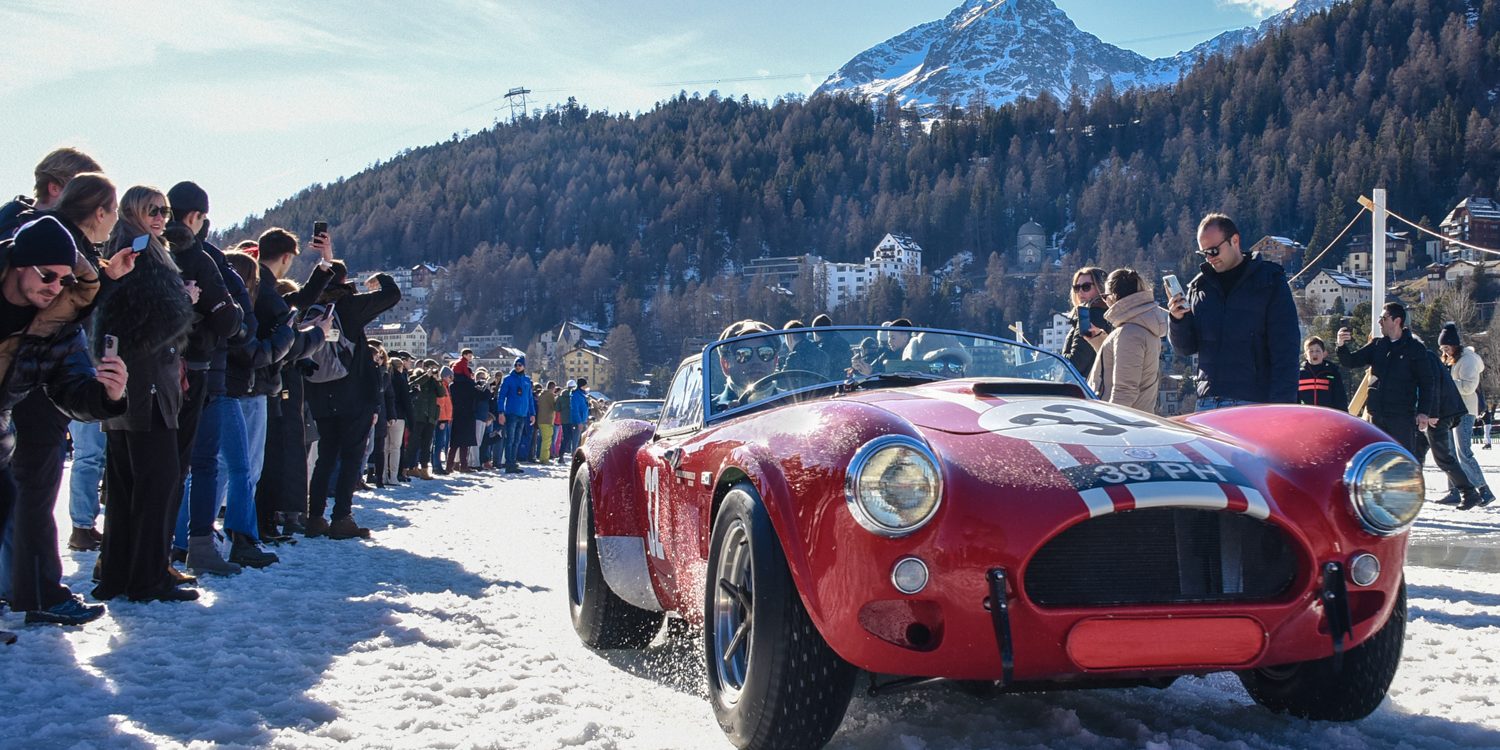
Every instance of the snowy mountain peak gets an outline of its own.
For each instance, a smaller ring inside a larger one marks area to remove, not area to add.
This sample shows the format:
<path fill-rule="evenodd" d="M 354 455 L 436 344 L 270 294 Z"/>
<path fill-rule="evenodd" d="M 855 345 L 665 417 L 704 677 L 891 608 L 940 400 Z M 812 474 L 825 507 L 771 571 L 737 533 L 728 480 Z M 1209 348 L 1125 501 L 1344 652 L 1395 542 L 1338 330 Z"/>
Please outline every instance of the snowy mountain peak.
<path fill-rule="evenodd" d="M 916 26 L 854 57 L 821 85 L 815 93 L 849 92 L 879 98 L 893 93 L 903 106 L 930 106 L 942 103 L 966 104 L 977 97 L 997 105 L 1023 97 L 1034 97 L 1046 92 L 1062 100 L 1075 91 L 1089 97 L 1108 84 L 1117 89 L 1133 86 L 1150 87 L 1173 83 L 1202 56 L 1229 51 L 1251 43 L 1278 26 L 1326 9 L 1340 0 L 1296 0 L 1293 6 L 1255 26 L 1226 32 L 1176 56 L 1154 60 L 1107 43 L 1082 30 L 1050 0 L 966 0 L 942 19 Z"/>

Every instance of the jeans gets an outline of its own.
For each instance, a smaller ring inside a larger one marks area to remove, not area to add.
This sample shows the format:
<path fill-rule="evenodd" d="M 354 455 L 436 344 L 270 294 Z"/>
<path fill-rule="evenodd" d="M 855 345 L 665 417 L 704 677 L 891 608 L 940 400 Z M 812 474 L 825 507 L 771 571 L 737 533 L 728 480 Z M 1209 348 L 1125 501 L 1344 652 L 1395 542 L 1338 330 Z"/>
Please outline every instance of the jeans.
<path fill-rule="evenodd" d="M 209 536 L 213 531 L 219 506 L 221 465 L 227 463 L 231 470 L 246 471 L 246 437 L 243 415 L 235 401 L 224 396 L 213 396 L 203 405 L 190 458 L 190 473 L 184 485 L 185 502 L 179 507 L 173 545 L 179 549 L 187 549 L 189 537 Z"/>
<path fill-rule="evenodd" d="M 509 467 L 513 467 L 518 464 L 523 445 L 522 441 L 525 434 L 529 417 L 521 415 L 506 415 L 504 445 L 504 462 Z"/>
<path fill-rule="evenodd" d="M 1453 431 L 1453 441 L 1459 464 L 1474 487 L 1480 487 L 1488 485 L 1473 453 L 1472 440 L 1474 423 L 1476 418 L 1471 414 L 1465 413 L 1459 420 Z M 1455 488 L 1450 481 L 1450 490 Z"/>
<path fill-rule="evenodd" d="M 70 487 L 69 515 L 73 526 L 79 528 L 93 528 L 100 513 L 100 485 L 104 469 L 106 439 L 100 424 L 96 422 L 75 422 L 70 422 L 69 429 L 73 443 L 73 460 Z"/>
<path fill-rule="evenodd" d="M 1257 402 L 1211 396 L 1207 396 L 1198 398 L 1196 409 L 1199 412 L 1231 407 L 1249 405 L 1255 405 Z"/>
<path fill-rule="evenodd" d="M 448 446 L 451 427 L 451 422 L 441 422 L 437 427 L 434 433 L 432 460 L 432 468 L 436 471 L 444 471 L 445 468 L 442 463 Z"/>
<path fill-rule="evenodd" d="M 244 444 L 242 449 L 243 461 L 239 461 L 240 454 L 231 456 L 231 446 L 237 439 L 225 434 L 221 443 L 220 462 L 220 486 L 225 488 L 217 494 L 226 501 L 225 528 L 259 540 L 255 490 L 263 469 L 266 439 L 267 407 L 264 395 L 226 399 L 240 410 L 243 428 L 242 432 Z"/>

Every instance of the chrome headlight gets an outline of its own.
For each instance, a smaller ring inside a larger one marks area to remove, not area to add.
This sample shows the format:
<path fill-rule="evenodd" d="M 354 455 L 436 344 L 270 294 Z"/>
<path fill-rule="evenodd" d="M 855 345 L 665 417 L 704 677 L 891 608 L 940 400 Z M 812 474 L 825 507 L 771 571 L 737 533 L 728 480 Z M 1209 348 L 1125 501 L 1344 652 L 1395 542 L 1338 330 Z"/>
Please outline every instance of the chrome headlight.
<path fill-rule="evenodd" d="M 866 529 L 882 536 L 897 537 L 912 533 L 927 523 L 935 513 L 941 501 L 941 477 L 935 455 L 925 444 L 915 438 L 899 435 L 887 435 L 868 442 L 857 450 L 850 463 L 846 480 L 846 501 L 855 519 Z"/>
<path fill-rule="evenodd" d="M 1425 488 L 1421 467 L 1407 451 L 1393 443 L 1378 443 L 1364 447 L 1349 461 L 1344 478 L 1355 511 L 1365 529 L 1376 535 L 1391 536 L 1404 531 L 1416 518 L 1423 504 Z"/>

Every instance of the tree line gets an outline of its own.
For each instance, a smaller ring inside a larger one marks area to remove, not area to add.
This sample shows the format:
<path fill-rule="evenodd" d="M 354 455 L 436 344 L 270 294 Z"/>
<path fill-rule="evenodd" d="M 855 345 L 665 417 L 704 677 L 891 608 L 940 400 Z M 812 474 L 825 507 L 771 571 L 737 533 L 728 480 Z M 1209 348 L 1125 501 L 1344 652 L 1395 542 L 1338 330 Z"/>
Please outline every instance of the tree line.
<path fill-rule="evenodd" d="M 467 137 L 409 151 L 338 183 L 313 186 L 225 235 L 329 219 L 351 264 L 362 269 L 437 261 L 451 271 L 430 312 L 429 326 L 445 335 L 500 330 L 524 340 L 568 317 L 631 328 L 645 366 L 675 361 L 685 335 L 708 335 L 733 318 L 760 317 L 777 323 L 823 310 L 811 284 L 780 290 L 740 272 L 758 256 L 812 253 L 833 261 L 859 261 L 886 232 L 907 232 L 923 246 L 927 273 L 904 284 L 884 282 L 834 316 L 838 322 L 877 322 L 904 315 L 920 322 L 1000 333 L 1018 319 L 1031 330 L 1065 307 L 1067 274 L 1079 265 L 1133 266 L 1152 278 L 1163 271 L 1192 275 L 1195 222 L 1210 209 L 1235 215 L 1250 244 L 1266 233 L 1293 236 L 1320 250 L 1354 214 L 1357 196 L 1384 185 L 1394 209 L 1432 225 L 1465 195 L 1494 196 L 1500 188 L 1500 0 L 1355 0 L 1281 29 L 1236 54 L 1205 58 L 1175 86 L 1059 100 L 1046 96 L 995 107 L 952 108 L 925 123 L 890 101 L 790 96 L 771 102 L 682 93 L 640 115 L 593 111 L 575 101 Z M 1053 231 L 1065 254 L 1035 278 L 1015 275 L 1015 232 L 1030 219 Z"/>

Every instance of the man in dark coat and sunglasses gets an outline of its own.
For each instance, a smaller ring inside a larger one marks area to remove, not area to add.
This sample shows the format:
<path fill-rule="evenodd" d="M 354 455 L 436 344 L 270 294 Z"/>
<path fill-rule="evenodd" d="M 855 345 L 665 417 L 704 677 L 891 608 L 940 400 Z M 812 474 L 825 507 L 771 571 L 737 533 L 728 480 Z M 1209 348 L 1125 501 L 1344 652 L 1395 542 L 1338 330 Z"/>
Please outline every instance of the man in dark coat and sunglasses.
<path fill-rule="evenodd" d="M 1174 295 L 1169 301 L 1170 322 L 1169 341 L 1180 355 L 1197 355 L 1198 411 L 1256 403 L 1297 403 L 1300 331 L 1296 307 L 1283 269 L 1276 263 L 1242 253 L 1240 232 L 1229 216 L 1209 213 L 1199 225 L 1197 253 L 1205 259 L 1199 274 L 1189 284 L 1185 295 Z"/>
<path fill-rule="evenodd" d="M 718 347 L 719 366 L 725 378 L 725 388 L 711 400 L 715 412 L 726 410 L 734 405 L 747 387 L 777 370 L 777 350 L 774 337 L 767 336 L 762 338 L 756 338 Z M 729 325 L 721 334 L 720 341 L 756 333 L 770 333 L 774 330 L 767 323 L 751 320 L 743 320 Z"/>

